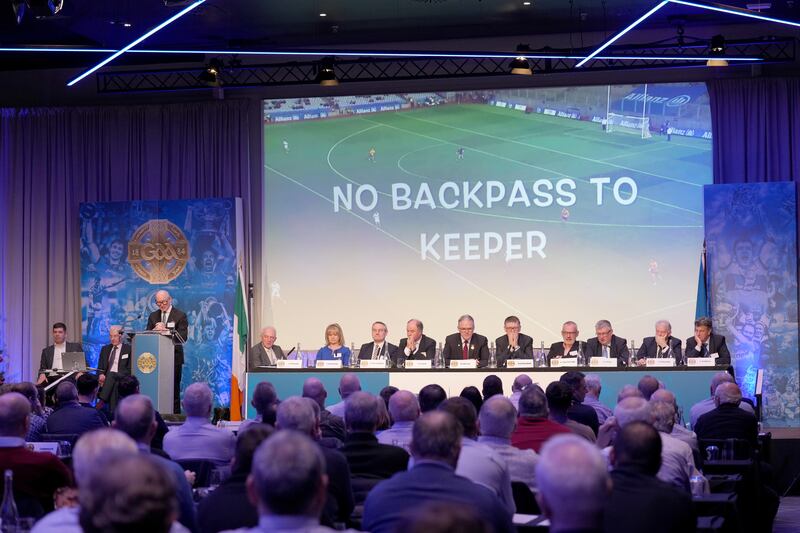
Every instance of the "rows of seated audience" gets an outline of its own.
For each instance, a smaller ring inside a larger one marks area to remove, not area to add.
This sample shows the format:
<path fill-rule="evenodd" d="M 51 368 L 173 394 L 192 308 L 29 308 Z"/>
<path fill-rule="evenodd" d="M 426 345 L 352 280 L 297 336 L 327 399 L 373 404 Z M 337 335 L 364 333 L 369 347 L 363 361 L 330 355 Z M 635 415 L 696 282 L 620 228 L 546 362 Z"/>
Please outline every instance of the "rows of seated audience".
<path fill-rule="evenodd" d="M 521 529 L 520 516 L 532 514 L 548 519 L 550 531 L 683 532 L 704 529 L 726 531 L 769 531 L 779 502 L 770 485 L 770 467 L 759 454 L 758 425 L 752 408 L 729 373 L 714 374 L 709 398 L 691 407 L 688 430 L 674 394 L 650 375 L 619 390 L 613 410 L 600 401 L 603 390 L 600 377 L 571 370 L 543 389 L 524 373 L 516 377 L 508 397 L 498 376 L 488 375 L 479 388 L 472 386 L 449 398 L 442 387 L 431 383 L 417 392 L 387 387 L 378 396 L 362 390 L 357 374 L 344 374 L 339 385 L 340 402 L 327 406 L 328 392 L 320 379 L 309 377 L 295 396 L 280 399 L 273 384 L 261 382 L 251 398 L 258 417 L 240 424 L 237 431 L 211 424 L 212 392 L 204 382 L 187 387 L 181 403 L 187 419 L 169 430 L 148 397 L 139 394 L 137 378 L 127 375 L 120 384 L 120 399 L 113 414 L 96 408 L 97 377 L 86 374 L 56 386 L 56 409 L 43 408 L 37 388 L 30 383 L 4 385 L 0 391 L 0 470 L 11 469 L 19 515 L 35 517 L 34 533 L 137 531 L 150 532 L 288 531 L 321 532 L 349 529 L 378 533 L 456 531 L 503 533 Z M 736 512 L 725 514 L 726 529 L 705 520 L 704 494 L 723 478 L 735 481 Z M 739 477 L 720 475 L 718 451 L 744 448 L 752 468 Z M 74 443 L 69 456 L 29 450 L 25 441 L 62 440 Z"/>

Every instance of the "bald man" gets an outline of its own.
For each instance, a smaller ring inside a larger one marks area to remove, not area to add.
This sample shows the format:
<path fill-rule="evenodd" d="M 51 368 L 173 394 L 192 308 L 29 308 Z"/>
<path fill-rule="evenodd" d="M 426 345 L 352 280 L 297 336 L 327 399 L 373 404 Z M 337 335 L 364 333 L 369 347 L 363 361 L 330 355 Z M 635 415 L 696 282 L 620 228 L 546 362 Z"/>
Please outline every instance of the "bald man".
<path fill-rule="evenodd" d="M 174 357 L 174 413 L 180 413 L 180 387 L 184 358 L 183 343 L 188 339 L 188 320 L 186 314 L 172 305 L 172 298 L 167 290 L 159 290 L 155 296 L 158 309 L 149 315 L 146 329 L 165 333 L 174 332 L 178 335 L 173 337 L 175 342 Z"/>
<path fill-rule="evenodd" d="M 100 353 L 98 367 L 98 377 L 100 388 L 98 399 L 108 405 L 110 412 L 115 411 L 119 396 L 116 383 L 121 376 L 131 375 L 131 346 L 123 342 L 122 326 L 114 326 L 109 327 L 109 334 L 110 344 L 103 346 Z"/>
<path fill-rule="evenodd" d="M 271 366 L 276 366 L 278 361 L 286 358 L 281 347 L 275 343 L 277 339 L 277 333 L 275 327 L 268 326 L 261 329 L 261 342 L 251 348 L 249 360 L 249 371 L 257 371 L 263 369 L 260 367 Z"/>

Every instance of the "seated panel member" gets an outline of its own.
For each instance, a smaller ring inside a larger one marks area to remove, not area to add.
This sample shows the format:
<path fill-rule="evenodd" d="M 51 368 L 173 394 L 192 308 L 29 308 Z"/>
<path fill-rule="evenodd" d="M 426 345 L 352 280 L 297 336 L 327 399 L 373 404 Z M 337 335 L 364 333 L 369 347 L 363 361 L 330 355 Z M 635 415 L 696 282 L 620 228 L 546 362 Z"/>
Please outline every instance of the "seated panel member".
<path fill-rule="evenodd" d="M 343 366 L 349 366 L 351 351 L 345 344 L 342 328 L 338 323 L 334 323 L 327 326 L 325 332 L 326 345 L 319 350 L 316 355 L 316 360 L 341 360 Z"/>
<path fill-rule="evenodd" d="M 583 348 L 585 351 L 585 344 L 577 340 L 579 333 L 578 328 L 576 323 L 572 321 L 567 321 L 562 325 L 561 332 L 563 341 L 554 343 L 551 346 L 548 355 L 548 361 L 554 358 L 569 357 L 577 357 L 579 349 Z"/>
<path fill-rule="evenodd" d="M 613 334 L 613 329 L 609 320 L 600 320 L 595 324 L 596 337 L 590 339 L 586 342 L 585 355 L 587 361 L 592 357 L 616 358 L 623 365 L 628 365 L 629 353 L 626 339 L 617 336 Z"/>
<path fill-rule="evenodd" d="M 481 335 L 474 333 L 474 319 L 469 315 L 462 315 L 458 321 L 458 333 L 452 334 L 446 337 L 443 352 L 444 359 L 448 362 L 453 359 L 462 360 L 473 359 L 478 360 L 478 367 L 484 367 L 488 364 L 489 356 L 488 342 L 487 338 Z"/>
<path fill-rule="evenodd" d="M 428 337 L 423 334 L 423 323 L 417 319 L 412 319 L 407 322 L 407 337 L 399 341 L 398 350 L 403 352 L 407 359 L 427 359 L 432 360 L 436 352 L 436 341 Z"/>
<path fill-rule="evenodd" d="M 664 358 L 669 357 L 670 350 L 678 366 L 682 363 L 682 341 L 672 336 L 672 330 L 670 322 L 666 320 L 660 320 L 655 323 L 655 336 L 644 338 L 642 343 L 637 353 L 637 366 L 646 366 L 646 358 Z"/>
<path fill-rule="evenodd" d="M 686 344 L 685 357 L 710 357 L 716 355 L 716 365 L 730 365 L 731 362 L 730 353 L 726 345 L 725 336 L 712 333 L 712 322 L 710 318 L 706 317 L 701 317 L 695 321 L 694 325 L 695 333 L 694 337 L 687 339 Z"/>
<path fill-rule="evenodd" d="M 98 377 L 100 388 L 98 399 L 108 406 L 111 413 L 115 411 L 119 396 L 117 386 L 118 379 L 131 373 L 131 345 L 123 343 L 122 327 L 116 325 L 109 328 L 110 343 L 102 348 L 99 356 L 98 369 Z"/>
<path fill-rule="evenodd" d="M 279 345 L 275 344 L 277 337 L 276 329 L 271 326 L 267 326 L 261 329 L 261 342 L 251 348 L 249 370 L 252 371 L 258 371 L 259 367 L 268 366 L 276 366 L 278 360 L 282 360 L 286 358 L 282 349 Z"/>
<path fill-rule="evenodd" d="M 372 324 L 371 331 L 373 342 L 366 343 L 362 345 L 359 351 L 359 359 L 373 359 L 375 360 L 388 359 L 394 362 L 396 358 L 398 347 L 386 341 L 388 329 L 385 323 L 377 321 Z"/>
<path fill-rule="evenodd" d="M 41 353 L 39 373 L 38 379 L 36 384 L 40 385 L 48 381 L 45 372 L 49 370 L 63 370 L 63 362 L 62 357 L 65 352 L 82 352 L 83 349 L 80 343 L 67 342 L 66 324 L 59 322 L 52 325 L 52 332 L 53 344 L 43 349 Z"/>
<path fill-rule="evenodd" d="M 533 359 L 533 340 L 531 337 L 521 333 L 521 324 L 519 318 L 515 316 L 508 316 L 504 322 L 504 328 L 506 334 L 497 338 L 495 342 L 497 362 L 500 367 L 505 366 L 505 362 L 509 359 Z"/>

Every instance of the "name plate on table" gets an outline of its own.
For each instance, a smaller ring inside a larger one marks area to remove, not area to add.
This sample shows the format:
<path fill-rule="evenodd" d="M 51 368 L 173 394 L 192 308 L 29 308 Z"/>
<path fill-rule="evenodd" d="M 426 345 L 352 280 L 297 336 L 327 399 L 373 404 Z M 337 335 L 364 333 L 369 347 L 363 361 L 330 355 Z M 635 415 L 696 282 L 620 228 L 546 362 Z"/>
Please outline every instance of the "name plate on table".
<path fill-rule="evenodd" d="M 468 359 L 466 360 L 451 360 L 449 364 L 449 368 L 454 369 L 475 369 L 477 365 L 477 361 L 473 359 Z"/>
<path fill-rule="evenodd" d="M 506 368 L 534 368 L 534 363 L 533 359 L 509 359 L 506 363 Z"/>
<path fill-rule="evenodd" d="M 431 369 L 432 367 L 431 360 L 427 359 L 420 360 L 405 360 L 405 369 Z"/>
<path fill-rule="evenodd" d="M 372 369 L 387 369 L 387 364 L 385 360 L 380 360 L 364 359 L 359 361 L 359 368 Z"/>
<path fill-rule="evenodd" d="M 577 357 L 562 357 L 556 358 L 551 359 L 550 364 L 551 367 L 577 367 L 578 365 Z"/>
<path fill-rule="evenodd" d="M 303 361 L 300 359 L 292 359 L 290 360 L 280 359 L 276 361 L 278 369 L 303 369 Z"/>
<path fill-rule="evenodd" d="M 687 360 L 687 366 L 692 367 L 696 367 L 715 366 L 716 362 L 716 358 L 712 357 L 689 357 Z"/>
<path fill-rule="evenodd" d="M 646 358 L 646 367 L 675 367 L 675 359 L 671 357 L 666 358 Z"/>
<path fill-rule="evenodd" d="M 590 362 L 590 367 L 614 367 L 614 368 L 618 366 L 618 362 L 616 358 L 591 357 Z"/>
<path fill-rule="evenodd" d="M 342 369 L 342 360 L 316 360 L 316 368 L 321 369 Z"/>

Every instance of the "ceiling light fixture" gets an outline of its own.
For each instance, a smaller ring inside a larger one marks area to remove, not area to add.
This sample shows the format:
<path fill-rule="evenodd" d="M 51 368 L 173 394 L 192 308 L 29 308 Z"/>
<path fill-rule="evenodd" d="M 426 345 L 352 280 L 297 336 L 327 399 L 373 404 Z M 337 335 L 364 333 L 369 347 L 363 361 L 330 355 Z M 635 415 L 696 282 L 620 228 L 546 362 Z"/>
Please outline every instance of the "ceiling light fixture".
<path fill-rule="evenodd" d="M 207 65 L 205 70 L 198 76 L 198 80 L 211 87 L 219 87 L 221 84 L 220 76 L 224 66 L 222 61 L 218 59 L 212 59 Z"/>
<path fill-rule="evenodd" d="M 706 63 L 707 67 L 728 67 L 728 61 L 724 58 L 725 50 L 725 39 L 723 35 L 716 35 L 711 38 L 709 49 L 709 55 L 710 57 Z"/>
<path fill-rule="evenodd" d="M 331 57 L 326 57 L 319 62 L 316 80 L 322 87 L 329 87 L 338 86 L 339 83 L 334 70 L 334 59 Z"/>
<path fill-rule="evenodd" d="M 511 61 L 510 65 L 510 73 L 514 75 L 525 75 L 530 76 L 533 72 L 529 61 L 527 57 L 525 57 L 525 52 L 530 52 L 530 46 L 528 45 L 519 44 L 515 50 L 521 54 Z"/>

